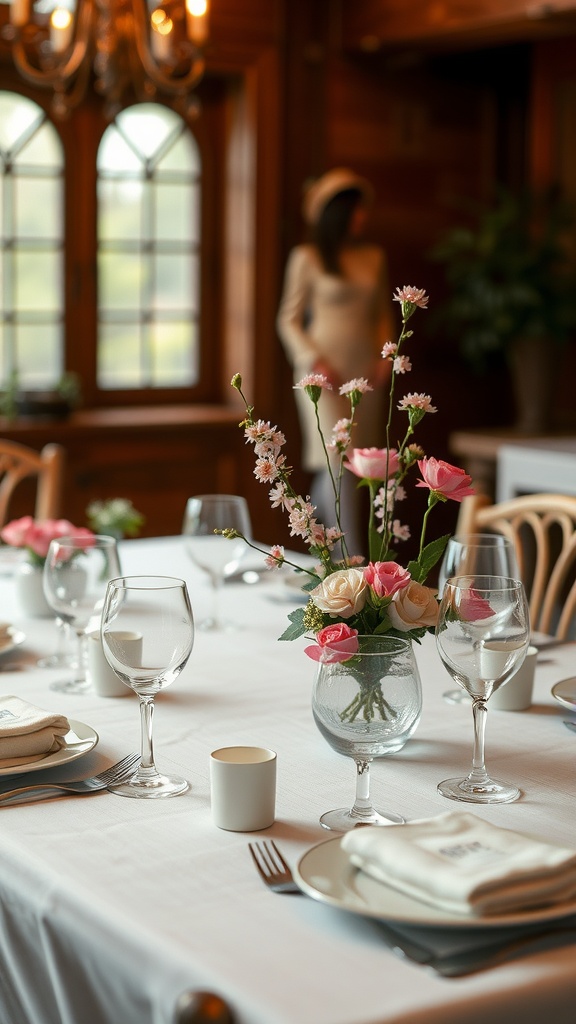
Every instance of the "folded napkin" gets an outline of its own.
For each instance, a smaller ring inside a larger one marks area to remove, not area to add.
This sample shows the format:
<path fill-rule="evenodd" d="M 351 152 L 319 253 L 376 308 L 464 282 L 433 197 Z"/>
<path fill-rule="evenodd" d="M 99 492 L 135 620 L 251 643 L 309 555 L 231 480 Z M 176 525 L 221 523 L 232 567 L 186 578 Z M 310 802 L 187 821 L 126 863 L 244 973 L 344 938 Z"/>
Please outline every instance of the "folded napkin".
<path fill-rule="evenodd" d="M 576 896 L 576 850 L 552 845 L 488 823 L 470 813 L 449 812 L 433 818 L 421 819 L 405 825 L 386 827 L 371 826 L 350 831 L 340 842 L 353 864 L 377 880 L 414 898 L 450 913 L 481 916 L 507 913 L 564 902 Z"/>
<path fill-rule="evenodd" d="M 14 695 L 0 696 L 0 768 L 12 767 L 38 760 L 62 748 L 65 744 L 64 737 L 70 729 L 69 721 L 62 715 L 46 711 Z"/>

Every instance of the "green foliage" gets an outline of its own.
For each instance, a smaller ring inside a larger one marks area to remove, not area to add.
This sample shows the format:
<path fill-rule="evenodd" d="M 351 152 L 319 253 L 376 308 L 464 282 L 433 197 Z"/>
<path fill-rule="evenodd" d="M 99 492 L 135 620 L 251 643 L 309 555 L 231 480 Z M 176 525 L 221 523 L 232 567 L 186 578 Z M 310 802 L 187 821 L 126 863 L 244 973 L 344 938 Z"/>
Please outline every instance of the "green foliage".
<path fill-rule="evenodd" d="M 474 227 L 459 225 L 448 231 L 431 253 L 432 260 L 443 265 L 450 294 L 445 304 L 437 310 L 436 321 L 439 327 L 458 339 L 463 356 L 477 369 L 482 370 L 491 353 L 506 352 L 516 339 L 524 337 L 536 338 L 559 344 L 565 343 L 576 329 L 576 208 L 553 193 L 538 195 L 530 193 L 516 194 L 500 189 L 493 205 L 474 212 Z"/>

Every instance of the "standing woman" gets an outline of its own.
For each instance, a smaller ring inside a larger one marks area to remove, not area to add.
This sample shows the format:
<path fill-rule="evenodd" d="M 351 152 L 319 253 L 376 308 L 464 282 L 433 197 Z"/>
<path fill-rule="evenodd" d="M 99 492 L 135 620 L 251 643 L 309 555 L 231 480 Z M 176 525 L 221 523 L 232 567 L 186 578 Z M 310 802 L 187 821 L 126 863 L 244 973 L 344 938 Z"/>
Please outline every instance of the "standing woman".
<path fill-rule="evenodd" d="M 339 395 L 339 387 L 352 378 L 366 377 L 375 390 L 364 395 L 356 413 L 353 440 L 354 447 L 382 446 L 386 391 L 391 365 L 380 357 L 382 346 L 391 336 L 392 314 L 385 253 L 381 248 L 364 240 L 364 230 L 373 191 L 368 181 L 347 168 L 335 168 L 313 183 L 304 196 L 303 213 L 312 233 L 311 243 L 294 247 L 288 259 L 283 293 L 277 319 L 277 329 L 294 373 L 295 383 L 311 372 L 324 374 L 332 385 L 333 391 L 323 391 L 318 407 L 324 437 L 329 441 L 336 421 L 349 416 L 349 400 Z M 334 525 L 334 495 L 316 423 L 313 404 L 302 390 L 295 392 L 303 439 L 303 467 L 314 475 L 311 497 L 319 519 L 329 526 Z M 341 520 L 350 553 L 361 553 L 367 540 L 360 534 L 357 481 L 350 473 L 345 473 L 342 482 Z"/>

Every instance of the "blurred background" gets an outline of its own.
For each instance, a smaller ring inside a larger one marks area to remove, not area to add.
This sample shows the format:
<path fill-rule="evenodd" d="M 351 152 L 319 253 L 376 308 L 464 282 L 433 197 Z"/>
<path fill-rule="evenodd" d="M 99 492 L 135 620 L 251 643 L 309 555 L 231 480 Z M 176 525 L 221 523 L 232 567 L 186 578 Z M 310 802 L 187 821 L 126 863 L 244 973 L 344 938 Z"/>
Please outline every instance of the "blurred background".
<path fill-rule="evenodd" d="M 63 514 L 79 524 L 89 503 L 123 495 L 144 514 L 144 535 L 179 534 L 187 496 L 222 491 L 247 497 L 255 535 L 265 543 L 290 543 L 282 517 L 270 512 L 266 488 L 256 482 L 238 423 L 243 413 L 229 379 L 239 371 L 257 416 L 279 425 L 288 438 L 287 454 L 298 490 L 310 484 L 300 467 L 300 435 L 288 365 L 274 326 L 288 252 L 306 236 L 300 205 L 305 184 L 334 166 L 350 167 L 370 180 L 375 190 L 370 236 L 387 251 L 392 290 L 407 283 L 427 290 L 430 309 L 415 316 L 408 390 L 430 394 L 439 412 L 426 418 L 417 438 L 429 454 L 464 466 L 488 493 L 493 492 L 498 449 L 505 443 L 575 438 L 576 307 L 574 215 L 576 192 L 576 0 L 480 0 L 466 5 L 448 0 L 215 0 L 187 10 L 183 0 L 151 5 L 141 0 L 4 1 L 0 3 L 0 435 L 40 450 L 48 442 L 61 443 L 66 452 Z M 457 507 L 437 511 L 446 532 L 453 529 Z M 422 496 L 410 496 L 403 518 L 410 521 L 410 501 L 421 513 Z"/>

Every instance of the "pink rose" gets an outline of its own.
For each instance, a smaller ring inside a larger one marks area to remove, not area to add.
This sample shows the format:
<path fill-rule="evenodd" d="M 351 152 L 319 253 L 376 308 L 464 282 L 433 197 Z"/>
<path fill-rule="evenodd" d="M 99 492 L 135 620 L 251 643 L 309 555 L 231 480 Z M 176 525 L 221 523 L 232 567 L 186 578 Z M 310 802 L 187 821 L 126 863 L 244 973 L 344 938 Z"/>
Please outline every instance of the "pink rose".
<path fill-rule="evenodd" d="M 16 548 L 28 546 L 28 542 L 27 538 L 34 523 L 33 517 L 26 516 L 19 519 L 11 521 L 2 530 L 0 535 L 5 543 Z"/>
<path fill-rule="evenodd" d="M 411 579 L 408 586 L 396 593 L 388 608 L 388 614 L 393 627 L 403 632 L 407 632 L 412 629 L 434 627 L 438 618 L 439 606 L 433 590 Z"/>
<path fill-rule="evenodd" d="M 394 561 L 370 563 L 364 570 L 364 577 L 378 598 L 390 597 L 400 590 L 407 586 L 410 581 L 410 572 L 395 562 Z"/>
<path fill-rule="evenodd" d="M 316 607 L 334 617 L 349 618 L 361 611 L 365 604 L 367 595 L 367 584 L 364 578 L 363 570 L 356 568 L 352 568 L 338 571 L 331 574 L 309 593 Z"/>
<path fill-rule="evenodd" d="M 455 588 L 450 591 L 456 597 L 457 592 L 460 598 L 458 605 L 458 615 L 461 620 L 468 622 L 472 622 L 489 618 L 494 615 L 494 611 L 489 602 L 476 591 L 472 588 L 462 590 L 459 588 Z"/>
<path fill-rule="evenodd" d="M 424 479 L 417 481 L 416 486 L 429 488 L 445 498 L 461 502 L 464 497 L 475 493 L 474 489 L 470 486 L 472 478 L 461 469 L 443 461 L 431 457 L 418 461 L 418 466 Z"/>
<path fill-rule="evenodd" d="M 320 630 L 316 635 L 317 645 L 305 648 L 305 653 L 314 660 L 329 663 L 345 661 L 358 652 L 358 630 L 350 628 L 346 623 L 336 623 Z"/>
<path fill-rule="evenodd" d="M 381 449 L 373 447 L 369 448 L 353 449 L 348 456 L 348 461 L 344 462 L 344 466 L 360 478 L 374 480 L 385 480 L 398 472 L 399 466 L 397 449 Z"/>

